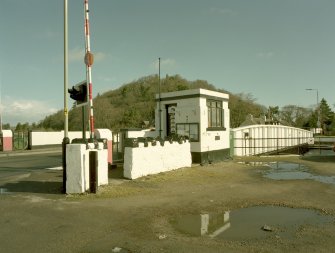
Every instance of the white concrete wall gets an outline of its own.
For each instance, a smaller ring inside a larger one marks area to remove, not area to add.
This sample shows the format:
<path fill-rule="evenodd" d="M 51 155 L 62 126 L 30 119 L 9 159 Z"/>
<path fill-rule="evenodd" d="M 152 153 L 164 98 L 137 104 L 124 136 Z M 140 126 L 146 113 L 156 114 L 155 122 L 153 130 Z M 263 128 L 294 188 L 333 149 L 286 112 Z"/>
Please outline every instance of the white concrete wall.
<path fill-rule="evenodd" d="M 32 131 L 34 132 L 30 132 L 30 136 L 29 138 L 30 144 L 33 149 L 34 146 L 55 145 L 61 145 L 64 137 L 64 131 L 44 132 L 38 132 Z M 78 138 L 82 138 L 82 132 L 80 131 L 69 131 L 68 134 L 70 141 L 70 143 L 73 139 Z M 89 132 L 87 132 L 85 136 L 89 136 Z"/>
<path fill-rule="evenodd" d="M 149 137 L 156 138 L 158 135 L 158 133 L 149 129 L 138 130 L 130 129 L 122 129 L 120 133 L 118 133 L 118 141 L 119 139 L 118 148 L 119 152 L 123 152 L 122 151 L 124 147 L 125 138 L 130 138 Z"/>
<path fill-rule="evenodd" d="M 131 138 L 146 137 L 150 137 L 154 138 L 158 136 L 159 135 L 155 132 L 157 131 L 152 131 L 148 129 L 144 129 L 146 130 L 137 130 L 139 131 L 135 130 L 136 131 L 132 130 L 127 131 L 127 138 Z"/>
<path fill-rule="evenodd" d="M 309 131 L 303 129 L 280 125 L 252 125 L 243 127 L 232 129 L 234 141 L 234 155 L 239 156 L 245 156 L 254 155 L 258 154 L 277 150 L 310 142 L 313 137 L 313 133 Z"/>
<path fill-rule="evenodd" d="M 13 137 L 13 133 L 12 130 L 2 130 L 2 137 L 8 137 L 12 138 Z"/>
<path fill-rule="evenodd" d="M 192 162 L 191 157 L 190 148 L 190 144 L 188 141 L 184 143 L 180 144 L 176 142 L 171 143 L 166 141 L 162 147 L 158 141 L 157 146 L 151 146 L 150 142 L 148 147 L 144 147 L 144 143 L 139 143 L 139 147 L 135 148 L 127 147 L 125 148 L 124 163 L 124 178 L 135 179 L 144 176 L 173 170 L 184 167 L 191 167 Z"/>
<path fill-rule="evenodd" d="M 92 144 L 88 150 L 85 144 L 68 144 L 66 147 L 66 194 L 79 193 L 83 193 L 89 190 L 89 151 L 98 151 L 98 186 L 108 184 L 108 172 L 107 153 L 107 149 L 103 149 L 103 144 L 99 143 L 98 149 L 94 149 Z"/>
<path fill-rule="evenodd" d="M 110 129 L 95 129 L 94 132 L 94 136 L 99 139 L 106 139 L 112 141 L 113 137 L 112 132 Z"/>
<path fill-rule="evenodd" d="M 103 143 L 99 143 L 98 158 L 98 186 L 104 185 L 108 185 L 108 149 L 103 149 L 102 144 Z"/>
<path fill-rule="evenodd" d="M 107 159 L 109 164 L 112 164 L 113 162 L 113 135 L 111 130 L 107 129 L 95 129 L 94 134 L 95 138 L 100 139 L 107 139 Z"/>

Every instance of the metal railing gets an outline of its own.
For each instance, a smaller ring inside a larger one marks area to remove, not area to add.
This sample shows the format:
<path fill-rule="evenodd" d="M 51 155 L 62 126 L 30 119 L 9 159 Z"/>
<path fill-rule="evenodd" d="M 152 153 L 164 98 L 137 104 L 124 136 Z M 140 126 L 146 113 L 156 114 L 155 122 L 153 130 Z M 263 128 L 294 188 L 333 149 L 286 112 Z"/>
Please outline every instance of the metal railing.
<path fill-rule="evenodd" d="M 266 137 L 254 138 L 248 137 L 246 138 L 233 138 L 234 144 L 233 149 L 233 153 L 238 155 L 247 156 L 257 155 L 269 153 L 276 153 L 278 154 L 288 150 L 296 148 L 298 152 L 302 152 L 306 151 L 306 145 L 312 141 L 312 138 L 308 137 L 282 137 L 278 138 L 274 137 Z"/>
<path fill-rule="evenodd" d="M 28 142 L 29 134 L 28 132 L 20 131 L 18 132 L 13 132 L 13 150 L 24 150 L 28 148 Z"/>

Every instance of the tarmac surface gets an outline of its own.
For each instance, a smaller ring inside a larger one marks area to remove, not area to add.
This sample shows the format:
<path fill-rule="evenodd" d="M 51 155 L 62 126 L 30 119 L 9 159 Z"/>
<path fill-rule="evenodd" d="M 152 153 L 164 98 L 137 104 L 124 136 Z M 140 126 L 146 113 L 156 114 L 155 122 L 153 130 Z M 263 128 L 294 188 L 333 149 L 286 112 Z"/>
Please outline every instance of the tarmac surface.
<path fill-rule="evenodd" d="M 35 154 L 39 154 L 56 153 L 61 153 L 62 151 L 60 147 L 53 147 L 51 148 L 43 148 L 28 150 L 22 150 L 4 151 L 0 152 L 0 157 L 18 156 L 23 156 Z"/>
<path fill-rule="evenodd" d="M 123 179 L 121 166 L 109 170 L 109 185 L 99 188 L 98 194 L 62 195 L 62 169 L 32 169 L 25 177 L 15 178 L 0 182 L 0 252 L 77 252 L 81 253 L 120 252 L 250 252 L 334 252 L 335 244 L 335 186 L 312 180 L 274 180 L 263 177 L 262 172 L 270 169 L 262 164 L 255 166 L 249 164 L 278 161 L 302 164 L 310 169 L 310 173 L 330 177 L 335 176 L 335 156 L 322 157 L 276 156 L 266 157 L 236 158 L 230 161 L 202 166 L 197 165 L 166 173 L 162 173 L 133 180 Z M 239 238 L 234 240 L 222 240 L 206 236 L 196 236 L 182 233 L 174 227 L 173 221 L 182 216 L 209 213 L 220 213 L 254 207 L 270 207 L 286 207 L 299 210 L 313 210 L 326 217 L 331 217 L 331 221 L 320 225 L 309 223 L 296 224 L 290 232 L 290 236 L 286 236 L 286 227 L 279 227 L 277 223 L 265 224 L 261 220 L 258 229 L 267 225 L 275 232 L 260 232 L 267 234 L 260 239 Z M 37 150 L 34 152 L 44 152 L 49 159 L 60 154 L 59 150 Z M 33 154 L 34 150 L 11 154 L 19 156 Z"/>

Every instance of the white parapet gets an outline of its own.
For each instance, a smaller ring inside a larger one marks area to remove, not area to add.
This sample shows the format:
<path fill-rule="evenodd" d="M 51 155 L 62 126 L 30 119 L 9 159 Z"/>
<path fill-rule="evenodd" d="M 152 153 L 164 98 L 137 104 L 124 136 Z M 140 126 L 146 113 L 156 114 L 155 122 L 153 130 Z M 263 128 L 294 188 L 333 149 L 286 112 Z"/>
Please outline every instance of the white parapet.
<path fill-rule="evenodd" d="M 93 145 L 89 145 L 88 150 L 85 144 L 68 144 L 66 148 L 66 194 L 77 193 L 83 193 L 89 190 L 89 151 L 98 151 L 98 186 L 108 184 L 108 172 L 107 153 L 107 149 L 104 149 L 102 143 L 99 143 L 97 150 Z"/>
<path fill-rule="evenodd" d="M 143 143 L 139 143 L 139 147 L 125 147 L 124 164 L 124 178 L 135 179 L 144 176 L 173 170 L 184 167 L 191 167 L 192 162 L 190 148 L 190 144 L 188 141 L 184 143 L 180 144 L 176 142 L 171 143 L 165 140 L 164 146 L 161 146 L 159 142 L 157 142 L 156 146 L 152 146 L 150 142 L 148 147 L 144 147 Z"/>

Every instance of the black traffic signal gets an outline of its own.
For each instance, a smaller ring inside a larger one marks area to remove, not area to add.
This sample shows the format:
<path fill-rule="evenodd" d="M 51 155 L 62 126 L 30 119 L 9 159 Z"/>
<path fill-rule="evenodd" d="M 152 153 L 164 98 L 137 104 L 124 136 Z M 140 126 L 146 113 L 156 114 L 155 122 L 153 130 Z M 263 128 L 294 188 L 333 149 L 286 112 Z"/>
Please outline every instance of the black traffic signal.
<path fill-rule="evenodd" d="M 70 97 L 74 100 L 76 101 L 76 105 L 79 106 L 80 106 L 84 105 L 88 103 L 87 88 L 87 82 L 85 81 L 74 86 L 70 89 L 68 89 L 69 94 L 70 92 Z"/>

